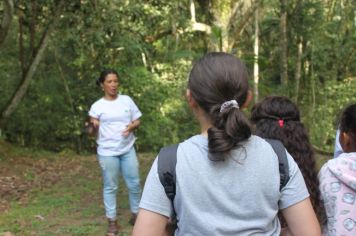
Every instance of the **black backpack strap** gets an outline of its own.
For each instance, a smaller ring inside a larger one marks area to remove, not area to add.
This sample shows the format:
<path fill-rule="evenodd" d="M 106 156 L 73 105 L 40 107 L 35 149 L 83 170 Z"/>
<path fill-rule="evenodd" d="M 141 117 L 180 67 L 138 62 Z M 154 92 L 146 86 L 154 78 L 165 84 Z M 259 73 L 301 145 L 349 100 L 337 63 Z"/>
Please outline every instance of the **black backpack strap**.
<path fill-rule="evenodd" d="M 277 154 L 279 162 L 280 183 L 280 190 L 288 183 L 289 179 L 289 168 L 287 156 L 286 151 L 284 146 L 279 140 L 273 139 L 265 139 L 272 147 L 275 153 Z"/>
<path fill-rule="evenodd" d="M 170 200 L 172 205 L 174 216 L 175 212 L 173 202 L 175 197 L 176 191 L 176 170 L 177 156 L 177 152 L 178 144 L 173 144 L 175 145 L 168 146 L 161 149 L 158 155 L 158 159 L 157 168 L 158 174 L 160 181 L 164 188 L 165 192 L 167 196 Z"/>

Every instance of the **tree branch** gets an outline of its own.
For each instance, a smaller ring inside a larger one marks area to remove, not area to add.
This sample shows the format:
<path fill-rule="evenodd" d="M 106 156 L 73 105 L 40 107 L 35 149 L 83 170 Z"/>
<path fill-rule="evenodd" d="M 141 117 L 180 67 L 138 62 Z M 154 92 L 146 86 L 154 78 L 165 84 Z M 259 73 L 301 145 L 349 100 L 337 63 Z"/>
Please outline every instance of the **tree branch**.
<path fill-rule="evenodd" d="M 52 20 L 43 34 L 38 47 L 36 51 L 32 60 L 31 61 L 21 82 L 17 88 L 14 92 L 11 98 L 1 113 L 0 122 L 0 128 L 4 126 L 5 122 L 14 111 L 24 96 L 29 86 L 35 72 L 40 62 L 44 55 L 44 52 L 48 44 L 50 37 L 50 35 L 53 31 L 59 19 L 64 6 L 64 0 L 62 0 L 59 4 Z"/>
<path fill-rule="evenodd" d="M 242 16 L 238 13 L 237 9 L 239 8 L 236 4 L 233 11 L 233 12 L 229 20 L 228 29 L 230 35 L 231 35 L 230 39 L 233 41 L 228 43 L 230 44 L 228 45 L 234 45 L 239 40 L 241 32 L 243 31 L 248 24 L 250 20 L 254 15 L 256 10 L 260 5 L 263 2 L 260 0 L 255 0 L 257 1 L 253 1 L 252 6 L 248 8 L 248 10 Z M 237 20 L 239 18 L 242 20 Z"/>
<path fill-rule="evenodd" d="M 211 32 L 211 26 L 208 25 L 204 23 L 196 22 L 195 6 L 194 1 L 195 0 L 190 0 L 190 5 L 191 23 L 191 30 L 194 31 L 198 31 L 207 32 L 205 33 L 210 34 Z"/>
<path fill-rule="evenodd" d="M 8 33 L 11 23 L 13 15 L 14 9 L 14 5 L 12 0 L 4 0 L 4 14 L 0 27 L 0 45 L 4 42 Z"/>

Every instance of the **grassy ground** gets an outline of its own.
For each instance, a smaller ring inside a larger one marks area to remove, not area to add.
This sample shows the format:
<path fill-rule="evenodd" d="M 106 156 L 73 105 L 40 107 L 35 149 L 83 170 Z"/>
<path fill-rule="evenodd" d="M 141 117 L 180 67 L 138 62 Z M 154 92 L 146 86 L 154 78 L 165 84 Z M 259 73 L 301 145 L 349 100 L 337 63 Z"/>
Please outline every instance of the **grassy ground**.
<path fill-rule="evenodd" d="M 72 153 L 65 153 L 57 154 L 13 147 L 1 141 L 0 146 L 0 235 L 17 235 L 22 236 L 81 235 L 91 236 L 105 235 L 106 223 L 102 202 L 101 176 L 100 169 L 94 155 L 88 156 L 79 156 Z M 130 212 L 128 202 L 127 192 L 122 180 L 120 185 L 118 217 L 119 223 L 122 227 L 121 235 L 131 235 L 132 228 L 128 223 Z M 142 177 L 146 176 L 154 157 L 154 154 L 139 154 Z"/>
<path fill-rule="evenodd" d="M 102 188 L 100 168 L 94 155 L 80 156 L 70 152 L 54 153 L 21 148 L 10 145 L 0 140 L 0 235 L 13 236 L 60 236 L 80 235 L 93 236 L 104 235 L 106 230 L 106 222 L 102 202 Z M 120 236 L 131 235 L 132 227 L 127 223 L 130 215 L 126 188 L 121 179 L 118 200 L 119 207 L 118 212 L 118 220 L 122 228 Z M 155 154 L 139 153 L 142 185 L 153 160 Z M 318 156 L 318 167 L 330 157 Z"/>

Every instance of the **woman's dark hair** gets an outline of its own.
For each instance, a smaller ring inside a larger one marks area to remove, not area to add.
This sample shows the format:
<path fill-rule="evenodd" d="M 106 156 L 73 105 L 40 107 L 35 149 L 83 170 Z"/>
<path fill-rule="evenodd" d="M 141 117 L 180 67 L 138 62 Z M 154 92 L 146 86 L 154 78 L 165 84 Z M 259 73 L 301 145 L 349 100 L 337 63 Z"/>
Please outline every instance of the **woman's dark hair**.
<path fill-rule="evenodd" d="M 356 103 L 354 104 L 352 104 L 346 107 L 342 113 L 340 119 L 340 124 L 339 128 L 341 132 L 344 132 L 348 134 L 351 138 L 353 147 L 356 148 Z"/>
<path fill-rule="evenodd" d="M 97 78 L 96 83 L 97 86 L 99 86 L 104 83 L 105 79 L 106 79 L 107 75 L 111 74 L 115 74 L 119 79 L 119 76 L 117 72 L 118 71 L 113 70 L 115 69 L 111 69 L 107 68 L 109 69 L 103 69 L 105 70 L 101 71 L 99 78 Z"/>
<path fill-rule="evenodd" d="M 270 96 L 255 105 L 252 109 L 251 118 L 252 123 L 256 125 L 255 130 L 256 135 L 265 138 L 277 139 L 280 140 L 299 166 L 311 197 L 311 201 L 320 223 L 324 224 L 326 221 L 325 210 L 322 202 L 320 198 L 319 183 L 313 149 L 309 139 L 307 131 L 300 119 L 300 113 L 298 107 L 288 98 L 280 96 Z M 282 224 L 286 224 L 285 223 L 282 219 Z"/>
<path fill-rule="evenodd" d="M 192 97 L 202 109 L 206 112 L 212 123 L 213 127 L 208 129 L 208 142 L 209 152 L 218 160 L 225 160 L 230 150 L 239 146 L 240 142 L 248 139 L 251 135 L 251 128 L 248 120 L 239 109 L 234 107 L 229 109 L 224 109 L 220 112 L 221 107 L 224 102 L 235 100 L 240 107 L 245 103 L 248 93 L 248 73 L 244 64 L 238 59 L 230 54 L 219 52 L 215 52 L 207 54 L 194 65 L 189 76 L 188 88 L 190 89 Z"/>

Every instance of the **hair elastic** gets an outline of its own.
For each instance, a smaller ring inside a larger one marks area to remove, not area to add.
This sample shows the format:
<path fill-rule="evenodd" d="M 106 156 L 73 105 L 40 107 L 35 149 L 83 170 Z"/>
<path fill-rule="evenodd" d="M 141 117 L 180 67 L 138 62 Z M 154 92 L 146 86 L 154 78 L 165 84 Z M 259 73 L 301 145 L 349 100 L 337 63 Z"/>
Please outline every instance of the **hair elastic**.
<path fill-rule="evenodd" d="M 229 100 L 231 101 L 227 101 L 222 104 L 220 108 L 220 112 L 222 112 L 226 110 L 227 109 L 231 110 L 229 109 L 234 108 L 239 109 L 239 106 L 237 101 L 235 100 Z"/>
<path fill-rule="evenodd" d="M 284 120 L 283 119 L 279 119 L 278 122 L 280 127 L 282 128 L 284 125 Z"/>

